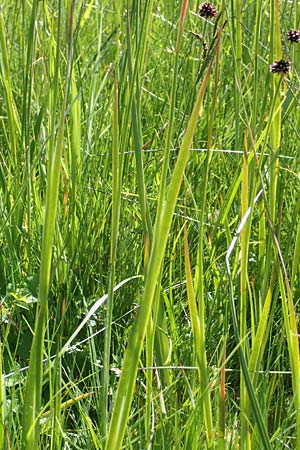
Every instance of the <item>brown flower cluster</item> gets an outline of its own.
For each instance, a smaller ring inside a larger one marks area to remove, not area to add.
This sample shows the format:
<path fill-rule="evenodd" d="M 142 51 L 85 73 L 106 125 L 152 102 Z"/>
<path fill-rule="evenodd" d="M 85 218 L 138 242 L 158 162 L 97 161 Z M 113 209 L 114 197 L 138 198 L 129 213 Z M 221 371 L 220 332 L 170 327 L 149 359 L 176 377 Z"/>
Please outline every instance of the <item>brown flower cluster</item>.
<path fill-rule="evenodd" d="M 274 61 L 270 66 L 270 72 L 280 74 L 286 74 L 290 71 L 291 64 L 289 60 L 282 59 L 278 61 Z M 300 43 L 300 31 L 291 29 L 287 33 L 287 39 L 292 43 Z"/>
<path fill-rule="evenodd" d="M 204 2 L 206 3 L 202 3 L 199 8 L 199 15 L 202 17 L 208 18 L 212 18 L 216 16 L 217 15 L 217 11 L 215 6 L 212 4 L 208 2 Z"/>
<path fill-rule="evenodd" d="M 273 73 L 279 73 L 286 74 L 289 72 L 290 66 L 290 61 L 282 59 L 278 61 L 276 61 L 270 65 L 270 71 Z"/>
<path fill-rule="evenodd" d="M 296 30 L 289 30 L 287 34 L 288 40 L 292 43 L 300 43 L 300 31 Z"/>
<path fill-rule="evenodd" d="M 291 65 L 290 61 L 287 59 L 282 59 L 274 62 L 270 66 L 270 72 L 277 74 L 286 74 L 289 72 Z M 207 19 L 210 18 L 214 18 L 218 13 L 216 8 L 211 2 L 205 2 L 200 5 L 199 10 L 199 16 Z M 300 31 L 292 29 L 287 32 L 287 39 L 292 43 L 300 43 Z M 194 32 L 193 34 L 198 37 Z"/>

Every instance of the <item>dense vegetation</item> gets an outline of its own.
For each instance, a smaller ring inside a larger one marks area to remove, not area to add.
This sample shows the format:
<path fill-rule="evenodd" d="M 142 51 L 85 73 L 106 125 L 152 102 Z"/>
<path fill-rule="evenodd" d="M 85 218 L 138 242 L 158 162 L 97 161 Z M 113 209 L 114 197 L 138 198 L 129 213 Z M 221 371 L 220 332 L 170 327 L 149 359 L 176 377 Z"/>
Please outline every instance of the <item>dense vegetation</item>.
<path fill-rule="evenodd" d="M 0 374 L 0 449 L 138 449 L 300 449 L 300 368 L 298 334 L 300 235 L 299 144 L 300 34 L 298 1 L 217 1 L 213 4 L 182 0 L 55 0 L 4 1 L 0 6 Z"/>

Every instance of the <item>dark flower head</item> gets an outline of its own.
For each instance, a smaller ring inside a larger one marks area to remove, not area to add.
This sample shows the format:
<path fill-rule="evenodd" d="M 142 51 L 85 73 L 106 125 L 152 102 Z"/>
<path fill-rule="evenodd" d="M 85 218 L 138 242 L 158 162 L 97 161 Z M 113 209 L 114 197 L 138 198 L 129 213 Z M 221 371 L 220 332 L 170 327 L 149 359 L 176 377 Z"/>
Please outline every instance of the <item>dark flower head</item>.
<path fill-rule="evenodd" d="M 289 72 L 290 66 L 290 61 L 282 59 L 278 61 L 276 61 L 270 65 L 270 72 L 275 73 L 282 74 L 286 74 Z"/>
<path fill-rule="evenodd" d="M 204 2 L 206 3 L 202 3 L 199 8 L 199 14 L 201 17 L 210 18 L 214 17 L 217 15 L 217 11 L 215 6 L 212 4 L 208 2 Z"/>
<path fill-rule="evenodd" d="M 294 30 L 289 30 L 287 34 L 288 40 L 293 43 L 300 43 L 300 31 Z"/>

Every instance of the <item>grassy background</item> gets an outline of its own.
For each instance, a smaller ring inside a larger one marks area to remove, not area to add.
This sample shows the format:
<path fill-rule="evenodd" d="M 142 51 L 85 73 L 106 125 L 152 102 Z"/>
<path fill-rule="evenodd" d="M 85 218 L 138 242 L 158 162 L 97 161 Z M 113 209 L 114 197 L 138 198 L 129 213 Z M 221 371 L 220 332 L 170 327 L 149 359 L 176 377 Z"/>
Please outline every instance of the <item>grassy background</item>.
<path fill-rule="evenodd" d="M 197 16 L 199 1 L 44 1 L 22 2 L 6 1 L 0 8 L 0 252 L 1 337 L 0 448 L 99 449 L 233 449 L 300 448 L 300 407 L 298 335 L 300 226 L 299 221 L 299 46 L 287 42 L 286 31 L 300 28 L 297 1 L 215 2 L 220 16 L 209 21 Z M 269 73 L 269 65 L 280 58 L 292 60 L 290 75 L 283 77 Z"/>

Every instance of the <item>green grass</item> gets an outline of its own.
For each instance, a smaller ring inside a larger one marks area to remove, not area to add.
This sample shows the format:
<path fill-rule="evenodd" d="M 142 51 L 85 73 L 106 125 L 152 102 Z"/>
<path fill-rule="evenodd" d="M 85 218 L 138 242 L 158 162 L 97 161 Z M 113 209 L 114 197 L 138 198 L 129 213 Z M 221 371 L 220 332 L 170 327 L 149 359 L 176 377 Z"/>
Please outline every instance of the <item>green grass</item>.
<path fill-rule="evenodd" d="M 299 45 L 288 42 L 286 32 L 300 27 L 297 2 L 262 1 L 216 1 L 218 16 L 207 20 L 196 13 L 201 2 L 145 0 L 38 1 L 16 2 L 7 0 L 0 8 L 0 449 L 196 450 L 201 449 L 300 449 L 300 393 L 298 312 L 300 292 L 299 159 Z M 270 74 L 269 65 L 282 58 L 291 60 L 290 73 L 285 75 Z"/>

